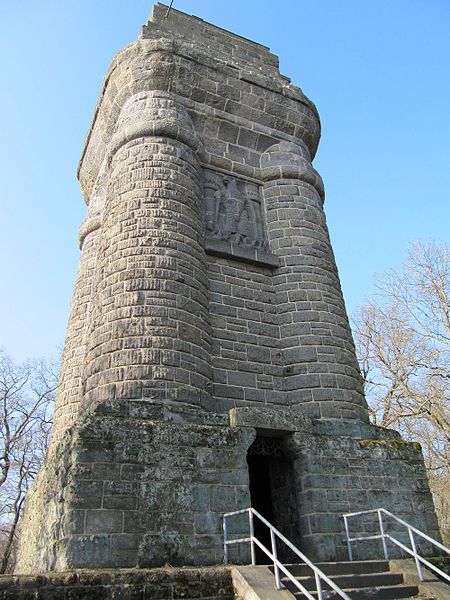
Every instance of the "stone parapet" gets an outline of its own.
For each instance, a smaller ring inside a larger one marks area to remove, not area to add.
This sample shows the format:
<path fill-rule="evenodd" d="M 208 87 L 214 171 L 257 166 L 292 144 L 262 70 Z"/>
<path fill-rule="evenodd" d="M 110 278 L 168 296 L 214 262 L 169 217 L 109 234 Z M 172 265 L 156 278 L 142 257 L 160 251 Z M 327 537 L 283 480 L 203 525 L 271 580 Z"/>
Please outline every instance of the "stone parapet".
<path fill-rule="evenodd" d="M 278 70 L 278 61 L 271 59 L 268 49 L 227 32 L 225 37 L 236 48 L 234 52 L 223 52 L 220 37 L 223 30 L 172 9 L 167 19 L 162 15 L 166 9 L 157 5 L 139 40 L 118 54 L 107 73 L 81 159 L 78 172 L 83 193 L 88 202 L 107 155 L 120 113 L 130 97 L 140 92 L 158 91 L 170 93 L 171 97 L 187 109 L 204 144 L 205 152 L 204 162 L 233 172 L 253 176 L 259 166 L 259 153 L 280 139 L 305 142 L 311 155 L 315 154 L 320 136 L 320 121 L 314 104 Z M 197 34 L 195 21 L 202 23 L 202 34 Z M 263 69 L 268 58 L 270 64 L 268 72 Z M 184 34 L 180 37 L 176 31 L 184 27 Z M 195 39 L 189 40 L 189 35 L 194 35 Z M 236 66 L 230 63 L 237 59 Z"/>

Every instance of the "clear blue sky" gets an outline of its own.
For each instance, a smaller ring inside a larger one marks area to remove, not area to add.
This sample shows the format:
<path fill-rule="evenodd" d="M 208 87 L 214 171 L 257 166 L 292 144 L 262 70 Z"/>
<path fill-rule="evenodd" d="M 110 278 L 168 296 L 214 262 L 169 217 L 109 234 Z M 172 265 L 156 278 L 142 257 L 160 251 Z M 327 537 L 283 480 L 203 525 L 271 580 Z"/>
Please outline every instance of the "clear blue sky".
<path fill-rule="evenodd" d="M 440 0 L 174 0 L 174 7 L 269 46 L 280 58 L 281 68 L 317 105 L 322 121 L 322 139 L 314 166 L 322 173 L 326 189 L 326 211 L 349 312 L 373 291 L 373 274 L 399 264 L 409 241 L 417 238 L 447 240 L 450 220 L 450 1 Z M 76 177 L 76 166 L 104 75 L 116 51 L 133 41 L 151 10 L 150 0 L 0 0 L 0 54 L 2 58 L 2 91 L 0 95 L 0 196 L 2 223 L 0 242 L 0 344 L 19 360 L 28 356 L 49 355 L 62 346 L 78 259 L 77 230 L 85 212 Z"/>

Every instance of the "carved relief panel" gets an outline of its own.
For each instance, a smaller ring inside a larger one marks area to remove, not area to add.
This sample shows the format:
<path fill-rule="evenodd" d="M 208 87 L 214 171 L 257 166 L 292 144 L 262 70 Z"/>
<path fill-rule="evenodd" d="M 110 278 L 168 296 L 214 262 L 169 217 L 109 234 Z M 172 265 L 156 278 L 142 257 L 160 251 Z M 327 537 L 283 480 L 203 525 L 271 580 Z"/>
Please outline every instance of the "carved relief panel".
<path fill-rule="evenodd" d="M 261 187 L 255 183 L 237 178 L 233 176 L 208 169 L 204 169 L 204 184 L 206 238 L 225 241 L 235 246 L 243 246 L 268 251 L 268 245 L 261 203 Z"/>

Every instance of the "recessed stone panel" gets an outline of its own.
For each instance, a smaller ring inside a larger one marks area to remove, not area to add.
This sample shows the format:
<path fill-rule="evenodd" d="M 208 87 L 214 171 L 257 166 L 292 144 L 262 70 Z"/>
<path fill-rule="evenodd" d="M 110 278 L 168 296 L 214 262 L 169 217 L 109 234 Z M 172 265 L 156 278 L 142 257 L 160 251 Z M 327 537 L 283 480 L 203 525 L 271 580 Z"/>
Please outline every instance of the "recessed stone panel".
<path fill-rule="evenodd" d="M 245 262 L 258 263 L 274 268 L 279 266 L 279 259 L 269 251 L 264 212 L 262 202 L 261 183 L 239 178 L 229 173 L 225 173 L 210 169 L 203 168 L 203 187 L 205 218 L 205 248 L 208 253 L 220 256 L 229 256 Z"/>

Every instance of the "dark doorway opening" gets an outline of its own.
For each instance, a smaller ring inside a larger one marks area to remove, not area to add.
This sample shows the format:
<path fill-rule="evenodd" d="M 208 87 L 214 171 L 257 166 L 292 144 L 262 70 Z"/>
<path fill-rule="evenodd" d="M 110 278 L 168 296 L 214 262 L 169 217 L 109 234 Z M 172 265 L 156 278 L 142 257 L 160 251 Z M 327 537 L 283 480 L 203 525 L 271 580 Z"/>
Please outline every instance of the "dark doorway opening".
<path fill-rule="evenodd" d="M 276 438 L 257 436 L 247 453 L 247 461 L 249 472 L 251 506 L 299 547 L 300 538 L 298 526 L 298 515 L 294 475 L 292 463 L 284 450 L 282 438 Z M 270 529 L 255 517 L 254 522 L 255 535 L 270 551 L 271 547 Z M 270 564 L 270 558 L 257 546 L 255 554 L 257 564 Z M 279 556 L 283 561 L 287 550 L 286 546 L 277 544 Z"/>
<path fill-rule="evenodd" d="M 273 509 L 269 468 L 269 457 L 261 455 L 248 454 L 247 459 L 249 470 L 251 505 L 257 511 L 271 523 L 273 523 Z M 255 535 L 267 548 L 271 549 L 270 530 L 259 519 L 254 518 L 254 527 Z M 271 562 L 269 558 L 258 546 L 256 549 L 256 556 L 257 564 L 268 564 Z"/>

